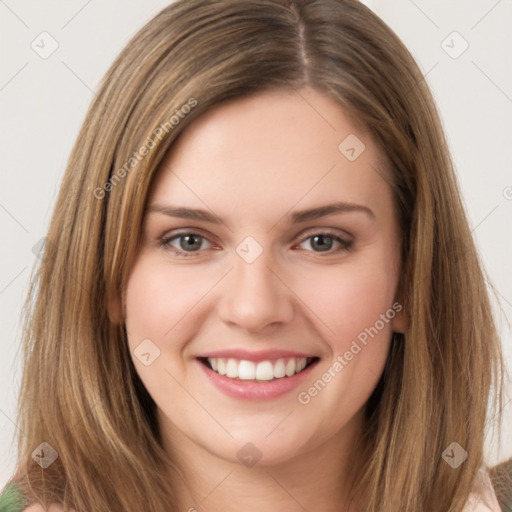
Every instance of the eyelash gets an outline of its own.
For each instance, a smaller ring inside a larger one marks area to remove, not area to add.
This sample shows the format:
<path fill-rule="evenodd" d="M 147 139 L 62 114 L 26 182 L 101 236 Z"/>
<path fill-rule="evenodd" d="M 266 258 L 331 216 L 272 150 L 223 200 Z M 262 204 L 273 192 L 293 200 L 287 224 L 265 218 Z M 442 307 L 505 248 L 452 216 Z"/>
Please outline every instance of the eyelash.
<path fill-rule="evenodd" d="M 330 249 L 326 251 L 309 251 L 320 255 L 325 254 L 328 256 L 331 255 L 349 251 L 353 248 L 353 242 L 351 241 L 345 240 L 329 230 L 312 233 L 301 239 L 299 245 L 316 236 L 323 236 L 331 238 L 341 246 L 336 249 Z M 193 257 L 202 251 L 201 249 L 189 252 L 180 250 L 169 244 L 174 240 L 178 240 L 182 237 L 187 236 L 196 236 L 203 240 L 207 240 L 207 238 L 199 233 L 191 231 L 186 231 L 184 232 L 176 233 L 171 236 L 164 235 L 159 241 L 159 245 L 168 250 L 172 250 L 175 256 L 184 257 L 184 258 Z"/>

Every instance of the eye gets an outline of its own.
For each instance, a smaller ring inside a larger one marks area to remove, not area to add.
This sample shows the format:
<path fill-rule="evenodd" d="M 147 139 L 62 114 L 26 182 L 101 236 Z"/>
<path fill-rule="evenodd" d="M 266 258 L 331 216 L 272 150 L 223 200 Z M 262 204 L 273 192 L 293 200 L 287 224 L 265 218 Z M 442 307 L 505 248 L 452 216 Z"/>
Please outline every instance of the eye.
<path fill-rule="evenodd" d="M 204 236 L 193 232 L 183 232 L 170 236 L 166 236 L 160 240 L 160 244 L 164 247 L 170 249 L 174 249 L 175 255 L 187 257 L 206 248 L 203 244 L 209 243 Z"/>
<path fill-rule="evenodd" d="M 161 246 L 168 250 L 172 250 L 176 256 L 183 257 L 192 257 L 201 251 L 212 247 L 206 237 L 196 232 L 182 232 L 162 237 L 159 242 Z M 353 242 L 340 237 L 337 234 L 329 232 L 319 232 L 306 236 L 298 246 L 311 252 L 333 254 L 349 250 L 353 247 Z M 309 245 L 309 249 L 306 245 Z"/>
<path fill-rule="evenodd" d="M 322 232 L 313 234 L 304 239 L 300 244 L 301 248 L 305 244 L 309 244 L 310 248 L 315 252 L 321 253 L 329 252 L 330 254 L 349 250 L 353 246 L 353 242 L 342 238 L 330 232 Z"/>

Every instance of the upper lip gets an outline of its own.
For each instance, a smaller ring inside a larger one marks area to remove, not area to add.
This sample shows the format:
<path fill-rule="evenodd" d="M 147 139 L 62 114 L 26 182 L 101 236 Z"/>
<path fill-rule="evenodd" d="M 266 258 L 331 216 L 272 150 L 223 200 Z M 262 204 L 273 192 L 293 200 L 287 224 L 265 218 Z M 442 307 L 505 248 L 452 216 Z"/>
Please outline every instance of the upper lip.
<path fill-rule="evenodd" d="M 280 359 L 293 358 L 309 358 L 318 357 L 314 355 L 286 350 L 275 350 L 251 351 L 240 349 L 227 349 L 225 350 L 221 350 L 210 352 L 197 356 L 199 358 L 218 358 L 244 360 L 258 362 L 268 360 L 272 361 Z"/>

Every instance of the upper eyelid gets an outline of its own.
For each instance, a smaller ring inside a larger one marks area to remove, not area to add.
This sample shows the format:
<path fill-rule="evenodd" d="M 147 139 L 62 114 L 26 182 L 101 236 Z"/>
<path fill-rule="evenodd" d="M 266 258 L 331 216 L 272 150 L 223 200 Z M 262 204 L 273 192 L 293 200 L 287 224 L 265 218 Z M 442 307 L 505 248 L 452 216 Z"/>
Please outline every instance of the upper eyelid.
<path fill-rule="evenodd" d="M 294 236 L 293 239 L 295 239 L 309 235 L 310 236 L 314 234 L 330 234 L 337 235 L 342 232 L 346 237 L 353 238 L 352 234 L 344 229 L 331 227 L 312 227 L 303 229 L 299 234 Z M 201 228 L 193 227 L 186 227 L 182 228 L 177 228 L 174 230 L 170 230 L 158 238 L 173 238 L 181 235 L 194 234 L 200 235 L 206 238 L 211 238 L 209 237 L 218 238 L 215 236 Z"/>
<path fill-rule="evenodd" d="M 296 238 L 302 238 L 306 237 L 307 238 L 316 234 L 328 234 L 336 237 L 343 238 L 347 238 L 347 241 L 351 241 L 354 239 L 354 235 L 353 235 L 347 231 L 340 228 L 307 228 L 302 231 Z"/>

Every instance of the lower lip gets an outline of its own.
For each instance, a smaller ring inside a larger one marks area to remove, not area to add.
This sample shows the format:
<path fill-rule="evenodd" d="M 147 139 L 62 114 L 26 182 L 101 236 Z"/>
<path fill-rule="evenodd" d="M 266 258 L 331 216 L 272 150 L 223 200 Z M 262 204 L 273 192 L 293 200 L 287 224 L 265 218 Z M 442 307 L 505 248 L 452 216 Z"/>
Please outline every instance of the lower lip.
<path fill-rule="evenodd" d="M 285 377 L 268 381 L 238 380 L 223 376 L 212 370 L 200 361 L 196 360 L 212 383 L 221 391 L 228 396 L 239 399 L 250 400 L 270 400 L 275 399 L 290 392 L 301 384 L 310 375 L 318 360 L 315 361 L 302 371 L 290 377 Z"/>

